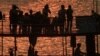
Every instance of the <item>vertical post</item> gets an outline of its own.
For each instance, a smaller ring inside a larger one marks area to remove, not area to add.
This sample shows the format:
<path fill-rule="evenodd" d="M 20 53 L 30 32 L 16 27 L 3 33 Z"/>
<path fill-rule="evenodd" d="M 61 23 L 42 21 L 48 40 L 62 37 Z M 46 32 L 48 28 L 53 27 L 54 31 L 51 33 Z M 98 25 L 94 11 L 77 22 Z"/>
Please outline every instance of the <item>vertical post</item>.
<path fill-rule="evenodd" d="M 96 54 L 95 49 L 95 35 L 93 34 L 87 34 L 86 37 L 86 46 L 87 56 L 96 56 L 96 55 L 95 52 Z"/>
<path fill-rule="evenodd" d="M 98 47 L 99 49 L 98 45 L 99 47 L 98 43 L 99 45 L 98 40 L 98 35 L 96 35 L 97 39 L 96 38 L 97 46 L 97 52 L 98 54 L 99 50 Z"/>
<path fill-rule="evenodd" d="M 17 42 L 16 39 L 16 35 L 14 40 L 15 42 L 15 56 L 16 56 L 17 47 L 17 43 L 16 45 Z"/>
<path fill-rule="evenodd" d="M 67 56 L 67 38 L 65 36 L 65 44 L 66 44 L 65 48 L 66 52 L 66 56 Z"/>
<path fill-rule="evenodd" d="M 64 46 L 65 48 L 64 42 L 65 44 L 64 39 L 66 37 L 62 38 L 62 42 L 63 48 L 63 56 L 64 56 L 64 51 L 65 53 L 64 48 L 65 50 Z"/>
<path fill-rule="evenodd" d="M 67 49 L 66 44 L 67 46 L 66 42 L 67 44 L 66 37 L 65 35 L 64 38 L 62 38 L 63 50 L 63 56 L 67 56 Z"/>

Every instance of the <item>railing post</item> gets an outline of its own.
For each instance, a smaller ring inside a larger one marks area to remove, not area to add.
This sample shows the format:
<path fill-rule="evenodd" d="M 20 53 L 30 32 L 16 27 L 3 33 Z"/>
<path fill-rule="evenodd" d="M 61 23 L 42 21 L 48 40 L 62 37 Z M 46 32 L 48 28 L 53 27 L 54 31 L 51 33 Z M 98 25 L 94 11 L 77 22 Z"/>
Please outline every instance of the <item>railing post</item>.
<path fill-rule="evenodd" d="M 16 39 L 16 35 L 14 40 L 15 42 L 15 56 L 16 56 L 17 47 L 17 43 L 16 45 L 17 42 Z"/>

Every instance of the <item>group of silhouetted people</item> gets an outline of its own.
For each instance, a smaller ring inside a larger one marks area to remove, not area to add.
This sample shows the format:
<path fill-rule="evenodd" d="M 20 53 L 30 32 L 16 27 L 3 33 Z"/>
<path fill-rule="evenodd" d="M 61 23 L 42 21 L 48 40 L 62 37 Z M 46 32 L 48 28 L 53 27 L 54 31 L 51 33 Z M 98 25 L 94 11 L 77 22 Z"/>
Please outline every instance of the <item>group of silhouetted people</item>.
<path fill-rule="evenodd" d="M 70 4 L 68 7 L 68 10 L 67 8 L 66 10 L 64 5 L 61 5 L 61 7 L 59 11 L 58 12 L 58 16 L 55 16 L 52 21 L 51 23 L 50 19 L 49 14 L 51 14 L 51 9 L 50 11 L 49 6 L 47 3 L 42 10 L 42 12 L 40 11 L 33 13 L 33 10 L 29 10 L 29 12 L 24 13 L 24 11 L 23 11 L 16 6 L 17 5 L 12 5 L 12 9 L 11 7 L 9 14 L 10 26 L 10 33 L 15 34 L 17 34 L 17 30 L 19 34 L 29 34 L 29 40 L 30 44 L 28 52 L 28 56 L 38 56 L 37 53 L 39 52 L 35 51 L 35 50 L 34 48 L 36 44 L 37 38 L 39 34 L 51 34 L 55 33 L 60 34 L 58 33 L 63 34 L 67 32 L 69 33 L 73 32 L 72 31 L 73 14 L 73 10 Z M 81 44 L 77 44 L 77 47 L 74 54 L 76 56 L 83 56 L 81 55 L 85 54 L 80 51 Z M 15 55 L 13 53 L 13 49 L 9 49 L 10 56 L 11 56 Z M 2 16 L 2 12 L 0 10 L 0 21 L 3 17 Z M 98 18 L 94 12 L 93 13 L 93 18 Z M 100 21 L 99 19 L 95 19 L 98 21 L 98 20 Z M 99 21 L 98 23 L 100 24 Z M 66 25 L 67 27 L 64 26 Z M 59 31 L 58 29 L 59 26 Z M 66 22 L 67 20 L 67 24 Z"/>
<path fill-rule="evenodd" d="M 20 35 L 21 34 L 31 34 L 29 33 L 40 34 L 40 33 L 44 34 L 48 33 L 53 30 L 54 32 L 58 33 L 57 27 L 61 28 L 60 29 L 60 33 L 64 33 L 66 29 L 68 32 L 70 30 L 71 32 L 72 23 L 73 15 L 72 17 L 73 11 L 71 7 L 71 5 L 69 5 L 67 10 L 66 10 L 64 5 L 61 5 L 61 8 L 58 12 L 58 16 L 55 16 L 52 23 L 50 23 L 50 17 L 48 17 L 49 13 L 51 14 L 51 12 L 49 8 L 49 6 L 50 5 L 46 4 L 43 9 L 42 12 L 42 13 L 39 11 L 35 13 L 34 14 L 32 10 L 29 10 L 29 12 L 24 13 L 24 11 L 20 10 L 16 5 L 12 5 L 12 8 L 9 13 L 10 17 L 9 15 L 10 23 L 10 32 L 14 34 L 17 33 L 17 30 Z M 67 27 L 65 30 L 64 24 L 65 26 L 66 19 L 66 15 L 67 17 Z M 18 25 L 20 27 L 17 29 Z M 52 28 L 52 30 L 49 29 Z"/>
<path fill-rule="evenodd" d="M 10 33 L 13 34 L 18 34 L 16 33 L 23 34 L 29 34 L 29 40 L 30 44 L 28 52 L 28 56 L 37 56 L 37 54 L 38 52 L 34 50 L 35 44 L 36 46 L 37 36 L 40 34 L 50 34 L 55 33 L 59 33 L 61 34 L 66 32 L 64 31 L 71 32 L 72 25 L 73 15 L 73 11 L 71 5 L 68 6 L 68 10 L 67 8 L 66 10 L 64 5 L 61 5 L 61 7 L 59 11 L 58 12 L 58 16 L 55 16 L 52 21 L 51 23 L 50 19 L 49 14 L 51 14 L 51 11 L 48 4 L 46 4 L 42 10 L 42 12 L 40 11 L 33 13 L 33 10 L 29 10 L 29 12 L 25 12 L 20 9 L 19 8 L 18 6 L 14 5 L 12 5 L 12 7 L 9 12 L 9 16 L 10 26 L 9 24 L 10 29 Z M 10 56 L 13 56 L 14 55 L 12 49 L 9 49 Z M 66 19 L 67 17 L 67 28 L 65 28 Z M 59 28 L 61 30 L 58 30 L 58 26 Z M 1 11 L 0 14 L 2 14 Z"/>

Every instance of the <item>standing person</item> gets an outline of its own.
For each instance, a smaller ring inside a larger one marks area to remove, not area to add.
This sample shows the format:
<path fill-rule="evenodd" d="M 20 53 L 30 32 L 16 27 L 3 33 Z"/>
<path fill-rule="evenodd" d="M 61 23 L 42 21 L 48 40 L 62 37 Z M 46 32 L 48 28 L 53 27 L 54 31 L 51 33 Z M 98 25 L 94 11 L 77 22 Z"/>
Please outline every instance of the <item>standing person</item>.
<path fill-rule="evenodd" d="M 12 5 L 12 8 L 9 13 L 10 15 L 9 19 L 10 17 L 10 32 L 14 34 L 17 33 L 17 29 L 18 19 L 18 7 L 16 5 Z"/>
<path fill-rule="evenodd" d="M 37 41 L 38 36 L 41 34 L 41 25 L 38 24 L 41 24 L 41 15 L 40 10 L 38 13 L 37 11 L 34 15 L 34 17 L 32 21 L 33 21 L 32 24 L 32 26 L 30 27 L 32 27 L 30 36 L 29 37 L 29 41 L 30 45 L 28 53 L 28 56 L 36 56 L 35 52 L 35 48 Z M 37 53 L 37 52 L 36 51 L 36 53 Z"/>
<path fill-rule="evenodd" d="M 22 26 L 23 30 L 22 33 L 25 34 L 29 34 L 29 29 L 30 31 L 29 26 L 29 19 L 30 21 L 29 15 L 30 14 L 26 13 L 24 15 L 23 24 L 23 28 Z"/>
<path fill-rule="evenodd" d="M 47 3 L 44 7 L 42 12 L 45 17 L 48 17 L 48 13 L 52 13 L 51 12 L 49 8 L 49 5 Z"/>
<path fill-rule="evenodd" d="M 58 12 L 58 22 L 60 29 L 60 34 L 64 33 L 64 25 L 66 18 L 65 20 L 66 16 L 66 10 L 64 5 L 61 5 L 61 8 Z"/>
<path fill-rule="evenodd" d="M 97 25 L 96 26 L 96 32 L 100 31 L 99 27 L 100 29 L 100 23 L 99 14 L 98 14 L 93 10 L 91 11 L 92 13 L 91 17 L 96 20 Z"/>
<path fill-rule="evenodd" d="M 3 18 L 2 12 L 0 10 L 0 20 L 4 19 Z"/>
<path fill-rule="evenodd" d="M 84 56 L 82 55 L 86 53 L 81 52 L 80 47 L 81 49 L 81 43 L 78 43 L 76 49 L 75 50 L 75 54 L 74 52 L 75 56 Z"/>
<path fill-rule="evenodd" d="M 31 8 L 29 11 L 29 16 L 30 20 L 28 21 L 30 21 L 29 25 L 30 31 L 29 29 L 29 33 L 31 33 L 32 25 L 33 22 L 35 22 L 34 17 L 33 10 Z"/>
<path fill-rule="evenodd" d="M 13 48 L 9 48 L 9 54 L 10 56 L 14 56 L 14 52 L 13 54 L 14 51 Z"/>
<path fill-rule="evenodd" d="M 73 11 L 71 5 L 69 5 L 67 11 L 67 31 L 70 32 L 72 31 L 72 25 L 73 15 Z"/>
<path fill-rule="evenodd" d="M 23 20 L 24 16 L 23 18 L 23 11 L 20 10 L 19 13 L 18 18 L 19 16 L 18 20 L 19 18 L 18 22 L 19 26 L 19 34 L 22 34 L 22 30 Z"/>
<path fill-rule="evenodd" d="M 45 24 L 44 29 L 44 31 L 42 32 L 47 33 L 49 27 L 48 26 L 50 23 L 50 21 L 48 17 L 49 12 L 51 15 L 51 12 L 49 8 L 48 4 L 46 4 L 43 9 L 42 12 L 42 13 L 44 20 L 45 23 L 42 24 Z"/>

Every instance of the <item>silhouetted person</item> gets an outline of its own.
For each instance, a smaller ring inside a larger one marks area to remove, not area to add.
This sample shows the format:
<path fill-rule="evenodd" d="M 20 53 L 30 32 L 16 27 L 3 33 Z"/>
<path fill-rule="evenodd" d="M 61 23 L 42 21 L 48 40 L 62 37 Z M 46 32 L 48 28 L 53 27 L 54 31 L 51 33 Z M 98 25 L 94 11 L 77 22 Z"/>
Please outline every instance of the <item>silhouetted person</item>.
<path fill-rule="evenodd" d="M 23 34 L 22 33 L 23 28 L 22 30 L 23 23 L 23 20 L 24 16 L 23 15 L 23 11 L 20 10 L 19 13 L 18 18 L 19 30 L 19 34 Z"/>
<path fill-rule="evenodd" d="M 11 47 L 9 50 L 9 54 L 10 56 L 14 56 L 14 52 L 13 54 L 14 51 Z"/>
<path fill-rule="evenodd" d="M 38 28 L 37 26 L 38 34 L 41 34 L 42 27 L 43 23 L 42 25 L 43 21 L 42 18 L 43 16 L 40 11 L 38 12 L 37 12 L 35 17 L 36 17 L 38 23 L 37 24 Z"/>
<path fill-rule="evenodd" d="M 73 11 L 71 5 L 69 5 L 67 11 L 67 30 L 68 32 L 72 32 L 72 25 L 73 15 Z"/>
<path fill-rule="evenodd" d="M 75 51 L 75 56 L 84 56 L 82 55 L 85 53 L 81 52 L 80 47 L 81 49 L 81 45 L 82 44 L 78 43 L 76 48 Z"/>
<path fill-rule="evenodd" d="M 91 17 L 96 20 L 97 25 L 96 26 L 96 32 L 100 31 L 100 21 L 99 17 L 100 17 L 94 10 L 91 11 L 92 13 Z"/>
<path fill-rule="evenodd" d="M 42 13 L 44 17 L 44 22 L 45 26 L 44 29 L 44 33 L 47 33 L 48 32 L 49 24 L 50 26 L 50 21 L 48 17 L 48 14 L 51 13 L 50 8 L 49 10 L 49 6 L 50 5 L 46 4 L 43 9 L 42 12 Z"/>
<path fill-rule="evenodd" d="M 34 14 L 33 20 L 32 20 L 33 22 L 32 22 L 32 26 L 31 27 L 33 28 L 31 29 L 31 33 L 29 37 L 30 47 L 29 47 L 29 51 L 32 47 L 33 51 L 31 53 L 33 54 L 33 53 L 36 53 L 34 52 L 35 50 L 34 50 L 34 47 L 35 47 L 37 41 L 37 37 L 41 34 L 41 25 L 40 24 L 41 24 L 41 12 L 39 11 L 39 12 L 37 12 Z M 29 54 L 30 54 L 30 53 Z"/>
<path fill-rule="evenodd" d="M 48 17 L 48 13 L 52 13 L 51 12 L 49 8 L 49 5 L 47 3 L 44 7 L 42 12 L 45 17 Z"/>
<path fill-rule="evenodd" d="M 59 17 L 55 16 L 52 22 L 53 28 L 54 33 L 58 34 L 58 27 L 57 29 L 58 25 L 58 18 Z"/>
<path fill-rule="evenodd" d="M 5 21 L 6 15 L 5 14 L 1 15 L 4 17 L 2 17 Z"/>
<path fill-rule="evenodd" d="M 34 51 L 31 47 L 28 51 L 28 56 L 38 56 L 38 51 Z"/>
<path fill-rule="evenodd" d="M 34 56 L 34 51 L 31 46 L 30 48 L 29 46 L 28 52 L 28 56 Z"/>
<path fill-rule="evenodd" d="M 98 53 L 96 53 L 96 56 L 100 56 L 100 54 Z"/>
<path fill-rule="evenodd" d="M 29 22 L 30 27 L 29 25 L 30 29 L 29 33 L 31 33 L 32 26 L 32 22 L 35 22 L 34 17 L 33 11 L 31 10 L 29 10 L 29 15 L 30 21 L 29 19 L 30 23 Z"/>
<path fill-rule="evenodd" d="M 38 56 L 38 51 L 35 51 L 34 54 L 34 56 Z"/>
<path fill-rule="evenodd" d="M 64 25 L 66 18 L 65 20 L 66 16 L 66 10 L 64 5 L 61 5 L 61 8 L 58 12 L 58 23 L 60 27 L 60 32 L 61 34 L 64 33 Z"/>
<path fill-rule="evenodd" d="M 87 54 L 85 55 L 90 56 L 96 56 L 96 47 L 95 44 L 96 46 L 95 41 L 96 41 L 95 38 L 95 34 L 88 33 L 90 34 L 86 34 L 86 50 Z"/>
<path fill-rule="evenodd" d="M 29 19 L 30 21 L 29 15 L 30 14 L 26 13 L 25 12 L 23 21 L 23 25 L 22 29 L 23 29 L 22 33 L 25 34 L 29 34 L 30 29 L 29 26 L 30 28 L 29 24 L 30 22 Z"/>
<path fill-rule="evenodd" d="M 3 18 L 2 12 L 0 10 L 0 20 L 4 19 Z"/>
<path fill-rule="evenodd" d="M 41 32 L 42 26 L 41 26 L 43 22 L 42 19 L 42 15 L 40 11 L 38 13 L 37 11 L 34 15 L 34 17 L 32 21 L 32 27 L 31 32 L 32 30 L 33 34 L 37 34 L 35 35 L 40 34 L 41 34 Z M 35 32 L 34 33 L 34 31 L 35 31 Z"/>
<path fill-rule="evenodd" d="M 33 16 L 33 10 L 29 10 L 29 15 L 32 16 Z"/>
<path fill-rule="evenodd" d="M 14 34 L 17 32 L 17 28 L 18 20 L 18 7 L 16 5 L 12 5 L 12 8 L 9 13 L 10 15 L 10 32 Z"/>
<path fill-rule="evenodd" d="M 37 40 L 37 35 L 31 33 L 30 37 L 29 35 L 29 40 L 30 46 L 28 51 L 28 55 L 31 55 L 29 56 L 33 55 L 34 55 L 35 48 L 34 50 Z"/>

